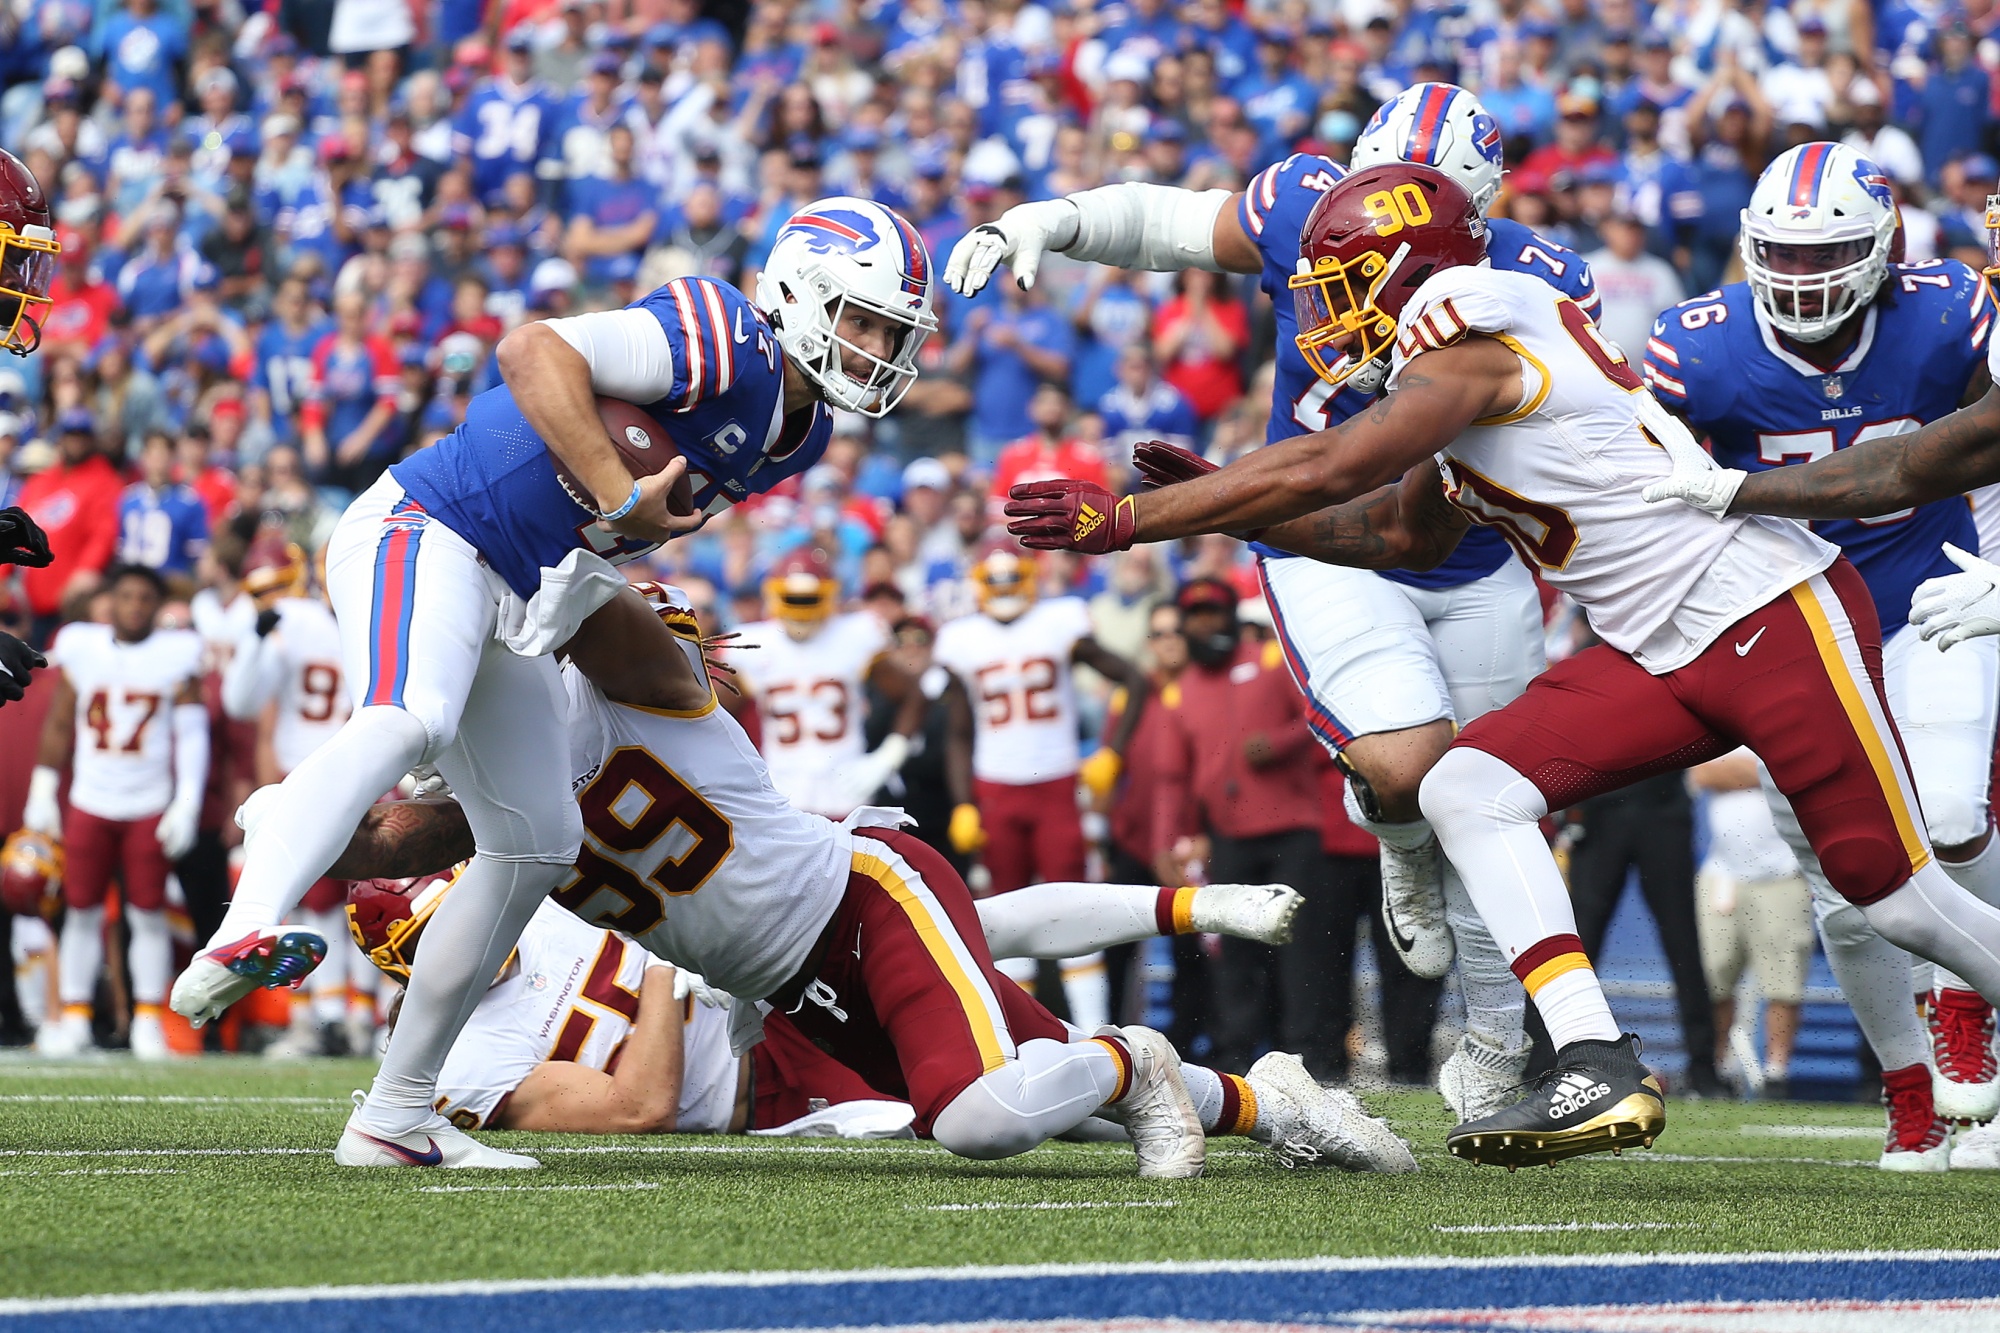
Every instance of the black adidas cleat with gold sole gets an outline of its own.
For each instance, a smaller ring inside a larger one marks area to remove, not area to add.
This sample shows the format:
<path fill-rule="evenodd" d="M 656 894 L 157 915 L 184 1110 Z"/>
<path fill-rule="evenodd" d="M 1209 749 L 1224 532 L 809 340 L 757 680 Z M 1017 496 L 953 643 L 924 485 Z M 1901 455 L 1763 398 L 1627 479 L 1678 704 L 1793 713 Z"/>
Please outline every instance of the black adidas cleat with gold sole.
<path fill-rule="evenodd" d="M 1467 1161 L 1508 1167 L 1552 1165 L 1564 1159 L 1608 1150 L 1619 1154 L 1626 1146 L 1650 1148 L 1665 1126 L 1663 1079 L 1641 1063 L 1638 1036 L 1628 1033 L 1615 1042 L 1577 1041 L 1559 1050 L 1554 1068 L 1536 1080 L 1526 1099 L 1481 1120 L 1460 1124 L 1447 1137 L 1448 1152 Z"/>

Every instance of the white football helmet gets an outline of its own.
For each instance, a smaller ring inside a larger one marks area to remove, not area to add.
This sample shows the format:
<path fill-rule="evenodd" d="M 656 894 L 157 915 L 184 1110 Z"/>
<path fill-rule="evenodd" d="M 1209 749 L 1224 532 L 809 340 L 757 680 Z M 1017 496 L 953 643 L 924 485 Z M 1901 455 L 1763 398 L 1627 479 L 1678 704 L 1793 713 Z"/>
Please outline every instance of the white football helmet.
<path fill-rule="evenodd" d="M 897 213 L 869 200 L 841 196 L 819 199 L 791 217 L 779 231 L 757 283 L 756 302 L 770 320 L 782 351 L 818 386 L 831 406 L 878 418 L 889 413 L 915 381 L 917 350 L 939 324 L 931 308 L 933 277 L 929 255 L 915 228 Z M 838 329 L 850 307 L 874 314 L 896 326 L 889 358 L 880 358 L 839 335 Z M 851 374 L 847 364 L 856 361 L 868 368 L 865 379 Z"/>
<path fill-rule="evenodd" d="M 1886 175 L 1874 162 L 1843 144 L 1816 141 L 1786 151 L 1765 168 L 1742 215 L 1741 254 L 1753 296 L 1775 328 L 1802 342 L 1816 342 L 1831 336 L 1845 320 L 1872 300 L 1886 276 L 1898 215 Z"/>
<path fill-rule="evenodd" d="M 1504 172 L 1500 125 L 1470 91 L 1450 83 L 1420 83 L 1405 90 L 1377 109 L 1355 143 L 1351 155 L 1351 169 L 1358 170 L 1392 161 L 1419 163 L 1443 170 L 1464 185 L 1483 216 L 1497 195 Z"/>

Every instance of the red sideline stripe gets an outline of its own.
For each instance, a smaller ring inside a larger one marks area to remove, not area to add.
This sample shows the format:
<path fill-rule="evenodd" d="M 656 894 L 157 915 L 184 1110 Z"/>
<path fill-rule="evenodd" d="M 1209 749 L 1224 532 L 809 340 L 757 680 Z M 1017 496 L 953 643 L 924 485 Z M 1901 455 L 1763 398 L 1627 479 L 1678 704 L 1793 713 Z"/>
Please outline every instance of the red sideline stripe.
<path fill-rule="evenodd" d="M 1571 934 L 1557 934 L 1541 940 L 1519 955 L 1510 965 L 1510 970 L 1525 983 L 1526 978 L 1545 963 L 1568 954 L 1585 954 L 1579 935 Z"/>

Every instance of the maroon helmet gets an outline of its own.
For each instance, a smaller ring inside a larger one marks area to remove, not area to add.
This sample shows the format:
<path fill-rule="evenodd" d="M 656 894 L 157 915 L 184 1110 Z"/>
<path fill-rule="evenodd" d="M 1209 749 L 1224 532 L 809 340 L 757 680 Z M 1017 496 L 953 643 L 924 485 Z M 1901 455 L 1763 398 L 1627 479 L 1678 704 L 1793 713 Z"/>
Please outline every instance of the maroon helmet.
<path fill-rule="evenodd" d="M 61 248 L 52 229 L 49 204 L 37 179 L 19 159 L 0 149 L 0 347 L 24 357 L 39 344 L 42 326 L 52 302 L 48 294 L 55 270 L 55 259 Z"/>
<path fill-rule="evenodd" d="M 373 879 L 349 884 L 347 910 L 350 933 L 355 943 L 377 968 L 406 986 L 420 934 L 463 868 L 459 867 L 448 873 L 403 880 Z"/>
<path fill-rule="evenodd" d="M 1299 350 L 1323 381 L 1337 385 L 1362 366 L 1393 350 L 1400 313 L 1416 290 L 1437 270 L 1485 262 L 1487 228 L 1470 195 L 1446 173 L 1420 164 L 1391 162 L 1349 174 L 1320 198 L 1302 228 L 1297 269 L 1289 284 L 1294 296 Z"/>
<path fill-rule="evenodd" d="M 57 904 L 55 898 L 63 874 L 64 852 L 61 843 L 44 835 L 22 828 L 9 836 L 0 850 L 0 909 L 19 915 L 51 915 Z"/>

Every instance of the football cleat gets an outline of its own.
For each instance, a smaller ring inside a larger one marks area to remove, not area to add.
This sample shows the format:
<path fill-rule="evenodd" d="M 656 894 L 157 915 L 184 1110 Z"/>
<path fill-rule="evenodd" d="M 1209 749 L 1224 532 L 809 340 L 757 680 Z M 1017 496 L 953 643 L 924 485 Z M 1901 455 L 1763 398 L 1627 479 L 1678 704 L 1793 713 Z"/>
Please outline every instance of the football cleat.
<path fill-rule="evenodd" d="M 1191 921 L 1194 932 L 1222 934 L 1278 946 L 1291 942 L 1295 918 L 1303 902 L 1303 897 L 1287 885 L 1212 884 L 1195 888 L 1190 908 Z"/>
<path fill-rule="evenodd" d="M 92 1050 L 95 1043 L 88 1014 L 72 1014 L 48 1018 L 38 1028 L 34 1048 L 38 1055 L 55 1058 L 68 1058 L 81 1055 Z"/>
<path fill-rule="evenodd" d="M 254 932 L 228 944 L 213 948 L 195 958 L 174 982 L 169 1006 L 199 1029 L 255 989 L 298 984 L 316 968 L 327 954 L 326 941 L 315 933 L 299 930 L 278 934 Z"/>
<path fill-rule="evenodd" d="M 1133 1141 L 1141 1178 L 1177 1179 L 1199 1177 L 1204 1170 L 1206 1140 L 1201 1121 L 1183 1081 L 1178 1054 L 1162 1033 L 1140 1026 L 1104 1027 L 1096 1035 L 1121 1039 L 1131 1056 L 1130 1085 L 1121 1101 L 1104 1107 L 1100 1114 L 1125 1126 Z"/>
<path fill-rule="evenodd" d="M 1448 1151 L 1471 1162 L 1505 1166 L 1553 1165 L 1564 1159 L 1609 1150 L 1618 1154 L 1625 1146 L 1650 1147 L 1665 1127 L 1664 1086 L 1661 1077 L 1641 1063 L 1639 1037 L 1629 1032 L 1616 1041 L 1578 1041 L 1558 1051 L 1554 1068 L 1536 1079 L 1526 1099 L 1483 1119 L 1458 1125 L 1447 1136 Z"/>
<path fill-rule="evenodd" d="M 1359 1172 L 1404 1173 L 1419 1169 L 1409 1145 L 1381 1119 L 1373 1118 L 1350 1092 L 1321 1087 L 1296 1055 L 1274 1051 L 1258 1059 L 1245 1078 L 1257 1100 L 1257 1122 L 1250 1135 L 1270 1148 L 1277 1163 L 1286 1169 L 1333 1168 Z"/>
<path fill-rule="evenodd" d="M 1950 1148 L 1950 1124 L 1934 1109 L 1932 1072 L 1926 1064 L 1919 1064 L 1882 1073 L 1882 1100 L 1887 1112 L 1887 1129 L 1884 1148 L 1878 1163 L 1880 1170 L 1903 1173 L 1942 1173 L 1955 1164 L 1956 1154 Z"/>
<path fill-rule="evenodd" d="M 153 1005 L 150 1012 L 135 1013 L 131 1021 L 129 1032 L 129 1045 L 131 1053 L 136 1059 L 144 1061 L 164 1061 L 173 1057 L 166 1039 L 157 1006 Z"/>
<path fill-rule="evenodd" d="M 366 1096 L 358 1091 L 354 1094 L 355 1110 L 345 1126 L 334 1153 L 335 1164 L 350 1167 L 429 1167 L 486 1169 L 534 1169 L 540 1166 L 538 1159 L 489 1147 L 457 1129 L 441 1116 L 433 1115 L 414 1130 L 399 1134 L 380 1133 L 357 1124 Z"/>
<path fill-rule="evenodd" d="M 2000 1123 L 1989 1123 L 1958 1134 L 1949 1151 L 1949 1168 L 1954 1171 L 1974 1170 L 1987 1171 L 2000 1170 Z M 1941 1119 L 1937 1125 L 1943 1126 Z"/>
<path fill-rule="evenodd" d="M 1504 1050 L 1486 1034 L 1468 1031 L 1441 1067 L 1438 1078 L 1439 1091 L 1461 1124 L 1484 1119 L 1510 1105 L 1525 1082 L 1530 1046 L 1522 1033 L 1515 1034 L 1516 1047 Z"/>
<path fill-rule="evenodd" d="M 1456 953 L 1446 918 L 1442 873 L 1442 851 L 1434 837 L 1415 851 L 1397 849 L 1384 842 L 1381 853 L 1382 915 L 1392 947 L 1410 973 L 1426 979 L 1441 979 L 1449 970 Z"/>
<path fill-rule="evenodd" d="M 1994 1056 L 1995 1016 L 1993 1008 L 1975 991 L 1941 988 L 1933 992 L 1927 1011 L 1934 1058 L 1933 1099 L 1936 1113 L 1948 1121 L 1985 1122 L 2000 1114 L 2000 1070 Z"/>

